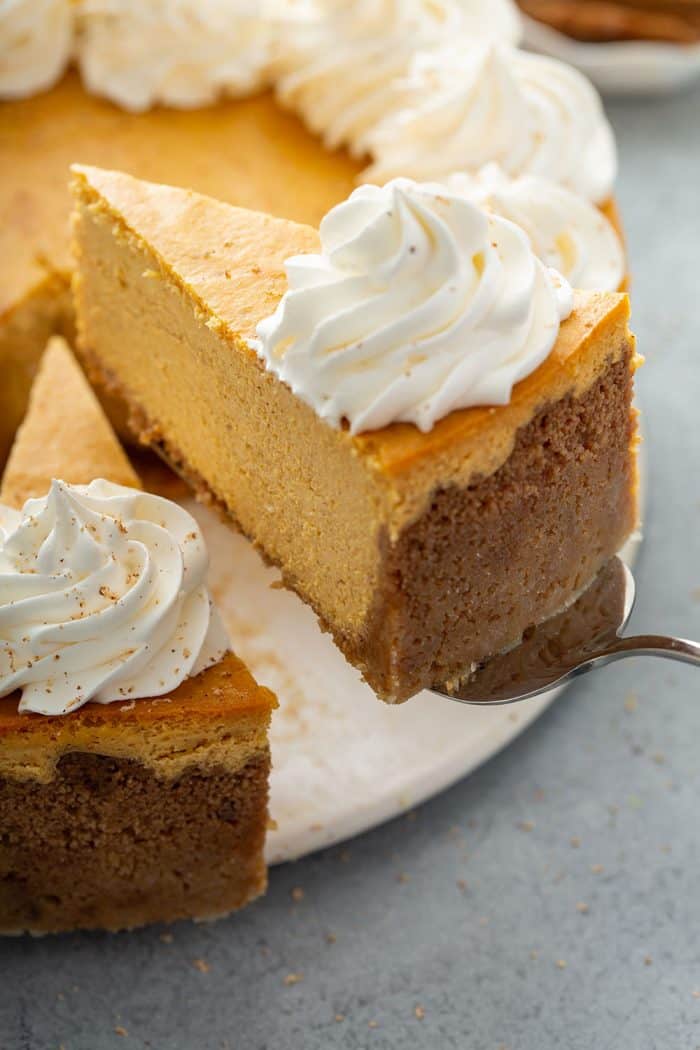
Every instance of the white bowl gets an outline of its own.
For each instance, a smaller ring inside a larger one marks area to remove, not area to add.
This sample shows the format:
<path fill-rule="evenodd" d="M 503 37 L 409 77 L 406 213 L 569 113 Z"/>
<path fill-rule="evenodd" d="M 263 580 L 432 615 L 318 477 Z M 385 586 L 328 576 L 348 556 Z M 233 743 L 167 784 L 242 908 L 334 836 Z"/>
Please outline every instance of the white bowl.
<path fill-rule="evenodd" d="M 700 45 L 680 45 L 648 41 L 625 41 L 606 43 L 581 43 L 533 19 L 524 17 L 524 46 L 567 62 L 586 74 L 601 91 L 607 94 L 667 94 L 682 90 L 700 78 Z"/>

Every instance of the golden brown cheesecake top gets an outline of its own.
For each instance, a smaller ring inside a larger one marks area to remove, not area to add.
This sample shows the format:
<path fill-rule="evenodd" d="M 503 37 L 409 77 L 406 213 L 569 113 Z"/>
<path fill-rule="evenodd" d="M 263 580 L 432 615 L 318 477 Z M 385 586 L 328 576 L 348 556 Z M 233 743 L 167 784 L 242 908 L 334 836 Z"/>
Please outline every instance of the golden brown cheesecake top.
<path fill-rule="evenodd" d="M 141 114 L 129 113 L 84 92 L 76 75 L 68 75 L 53 91 L 28 99 L 0 104 L 0 316 L 46 276 L 47 269 L 70 269 L 68 221 L 70 205 L 67 183 L 69 166 L 76 158 L 92 164 L 125 168 L 139 177 L 189 186 L 232 203 L 315 224 L 333 204 L 348 195 L 362 166 L 343 152 L 329 152 L 292 115 L 280 109 L 270 94 L 229 101 L 198 111 L 156 110 Z"/>
<path fill-rule="evenodd" d="M 0 502 L 20 509 L 28 498 L 46 494 L 53 478 L 58 478 L 71 484 L 86 484 L 98 477 L 106 477 L 118 484 L 140 489 L 140 482 L 80 368 L 64 340 L 54 336 L 48 344 L 32 389 L 27 418 L 18 431 L 0 488 Z"/>
<path fill-rule="evenodd" d="M 234 207 L 191 192 L 147 183 L 120 173 L 74 165 L 75 195 L 85 206 L 107 214 L 116 225 L 116 238 L 136 236 L 138 243 L 155 257 L 159 272 L 147 273 L 145 279 L 167 279 L 179 286 L 208 325 L 231 343 L 231 350 L 258 360 L 246 341 L 254 336 L 256 324 L 273 311 L 287 287 L 283 261 L 291 255 L 319 250 L 318 232 L 313 228 Z M 543 365 L 516 387 L 511 403 L 503 407 L 466 409 L 451 413 L 426 434 L 409 424 L 397 424 L 352 438 L 347 431 L 338 431 L 338 440 L 349 443 L 384 480 L 394 522 L 415 517 L 420 506 L 439 484 L 467 484 L 472 477 L 491 474 L 508 458 L 518 429 L 548 402 L 585 391 L 605 363 L 622 355 L 631 337 L 628 330 L 629 302 L 625 295 L 614 293 L 577 293 L 575 311 L 562 325 L 557 345 Z"/>

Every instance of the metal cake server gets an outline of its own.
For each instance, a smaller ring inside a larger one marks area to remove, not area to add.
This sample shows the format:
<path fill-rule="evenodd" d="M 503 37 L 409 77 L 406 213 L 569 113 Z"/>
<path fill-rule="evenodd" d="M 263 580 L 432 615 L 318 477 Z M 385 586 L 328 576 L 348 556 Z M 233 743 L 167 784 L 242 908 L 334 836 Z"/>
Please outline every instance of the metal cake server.
<path fill-rule="evenodd" d="M 630 656 L 656 656 L 684 662 L 700 667 L 700 644 L 679 638 L 651 635 L 623 638 L 622 632 L 631 614 L 635 597 L 635 584 L 631 570 L 616 556 L 607 563 L 590 586 L 568 609 L 538 626 L 529 629 L 518 646 L 475 667 L 469 676 L 453 686 L 433 687 L 433 693 L 458 702 L 480 706 L 512 704 L 559 686 L 588 671 Z"/>

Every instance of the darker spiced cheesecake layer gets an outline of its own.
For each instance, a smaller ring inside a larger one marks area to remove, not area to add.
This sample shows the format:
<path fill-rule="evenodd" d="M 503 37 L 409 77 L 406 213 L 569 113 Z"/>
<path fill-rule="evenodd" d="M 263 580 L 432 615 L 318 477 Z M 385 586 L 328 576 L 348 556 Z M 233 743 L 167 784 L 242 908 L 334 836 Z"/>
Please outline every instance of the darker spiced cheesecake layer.
<path fill-rule="evenodd" d="M 39 715 L 17 715 L 17 694 L 0 701 L 0 825 L 4 829 L 0 849 L 0 933 L 47 932 L 89 928 L 114 930 L 186 918 L 213 918 L 241 907 L 266 889 L 264 854 L 270 761 L 266 735 L 272 695 L 259 688 L 233 653 L 220 664 L 188 682 L 169 697 L 102 706 L 93 704 L 51 720 Z"/>
<path fill-rule="evenodd" d="M 261 856 L 267 826 L 260 816 L 266 807 L 269 763 L 266 758 L 253 759 L 235 773 L 224 766 L 204 771 L 194 767 L 166 787 L 135 759 L 114 759 L 102 754 L 70 753 L 61 759 L 49 785 L 0 777 L 0 815 L 7 844 L 0 859 L 0 911 L 3 932 L 53 932 L 90 928 L 117 930 L 193 917 L 214 919 L 241 907 L 266 888 L 266 870 Z M 88 871 L 85 853 L 72 845 L 77 839 L 92 843 Z M 70 807 L 72 837 L 67 839 L 62 815 Z M 46 872 L 46 858 L 51 857 L 51 872 Z"/>
<path fill-rule="evenodd" d="M 319 250 L 316 230 L 112 172 L 82 168 L 75 172 L 76 305 L 81 345 L 95 378 L 115 388 L 130 403 L 135 430 L 189 479 L 201 495 L 219 504 L 316 612 L 343 652 L 381 697 L 393 703 L 467 670 L 470 664 L 517 641 L 524 629 L 564 606 L 621 544 L 635 526 L 634 417 L 631 402 L 634 342 L 628 328 L 629 300 L 618 293 L 580 293 L 548 360 L 516 387 L 509 405 L 452 412 L 425 434 L 405 423 L 354 436 L 345 428 L 333 429 L 263 365 L 248 343 L 258 321 L 270 314 L 286 289 L 283 261 L 291 255 Z"/>

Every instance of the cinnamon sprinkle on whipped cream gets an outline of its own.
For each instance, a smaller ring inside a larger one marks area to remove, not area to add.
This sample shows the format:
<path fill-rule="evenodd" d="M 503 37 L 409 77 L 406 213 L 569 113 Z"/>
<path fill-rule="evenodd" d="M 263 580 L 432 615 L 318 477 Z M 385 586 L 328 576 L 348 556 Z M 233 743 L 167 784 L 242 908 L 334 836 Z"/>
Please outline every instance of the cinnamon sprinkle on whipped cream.
<path fill-rule="evenodd" d="M 20 710 L 49 715 L 65 714 L 89 701 L 107 703 L 161 696 L 222 659 L 230 645 L 205 586 L 208 558 L 203 536 L 191 515 L 170 500 L 101 480 L 77 487 L 55 479 L 46 497 L 28 500 L 20 512 L 0 505 L 0 698 L 21 690 Z"/>
<path fill-rule="evenodd" d="M 266 365 L 324 420 L 336 428 L 346 421 L 352 433 L 377 429 L 402 420 L 428 432 L 440 418 L 459 408 L 509 403 L 514 385 L 537 368 L 552 351 L 561 323 L 573 310 L 573 292 L 564 277 L 537 259 L 526 233 L 516 225 L 440 185 L 398 179 L 383 187 L 362 186 L 327 214 L 320 227 L 321 253 L 295 256 L 285 262 L 289 286 L 273 315 L 259 322 L 254 347 Z"/>

